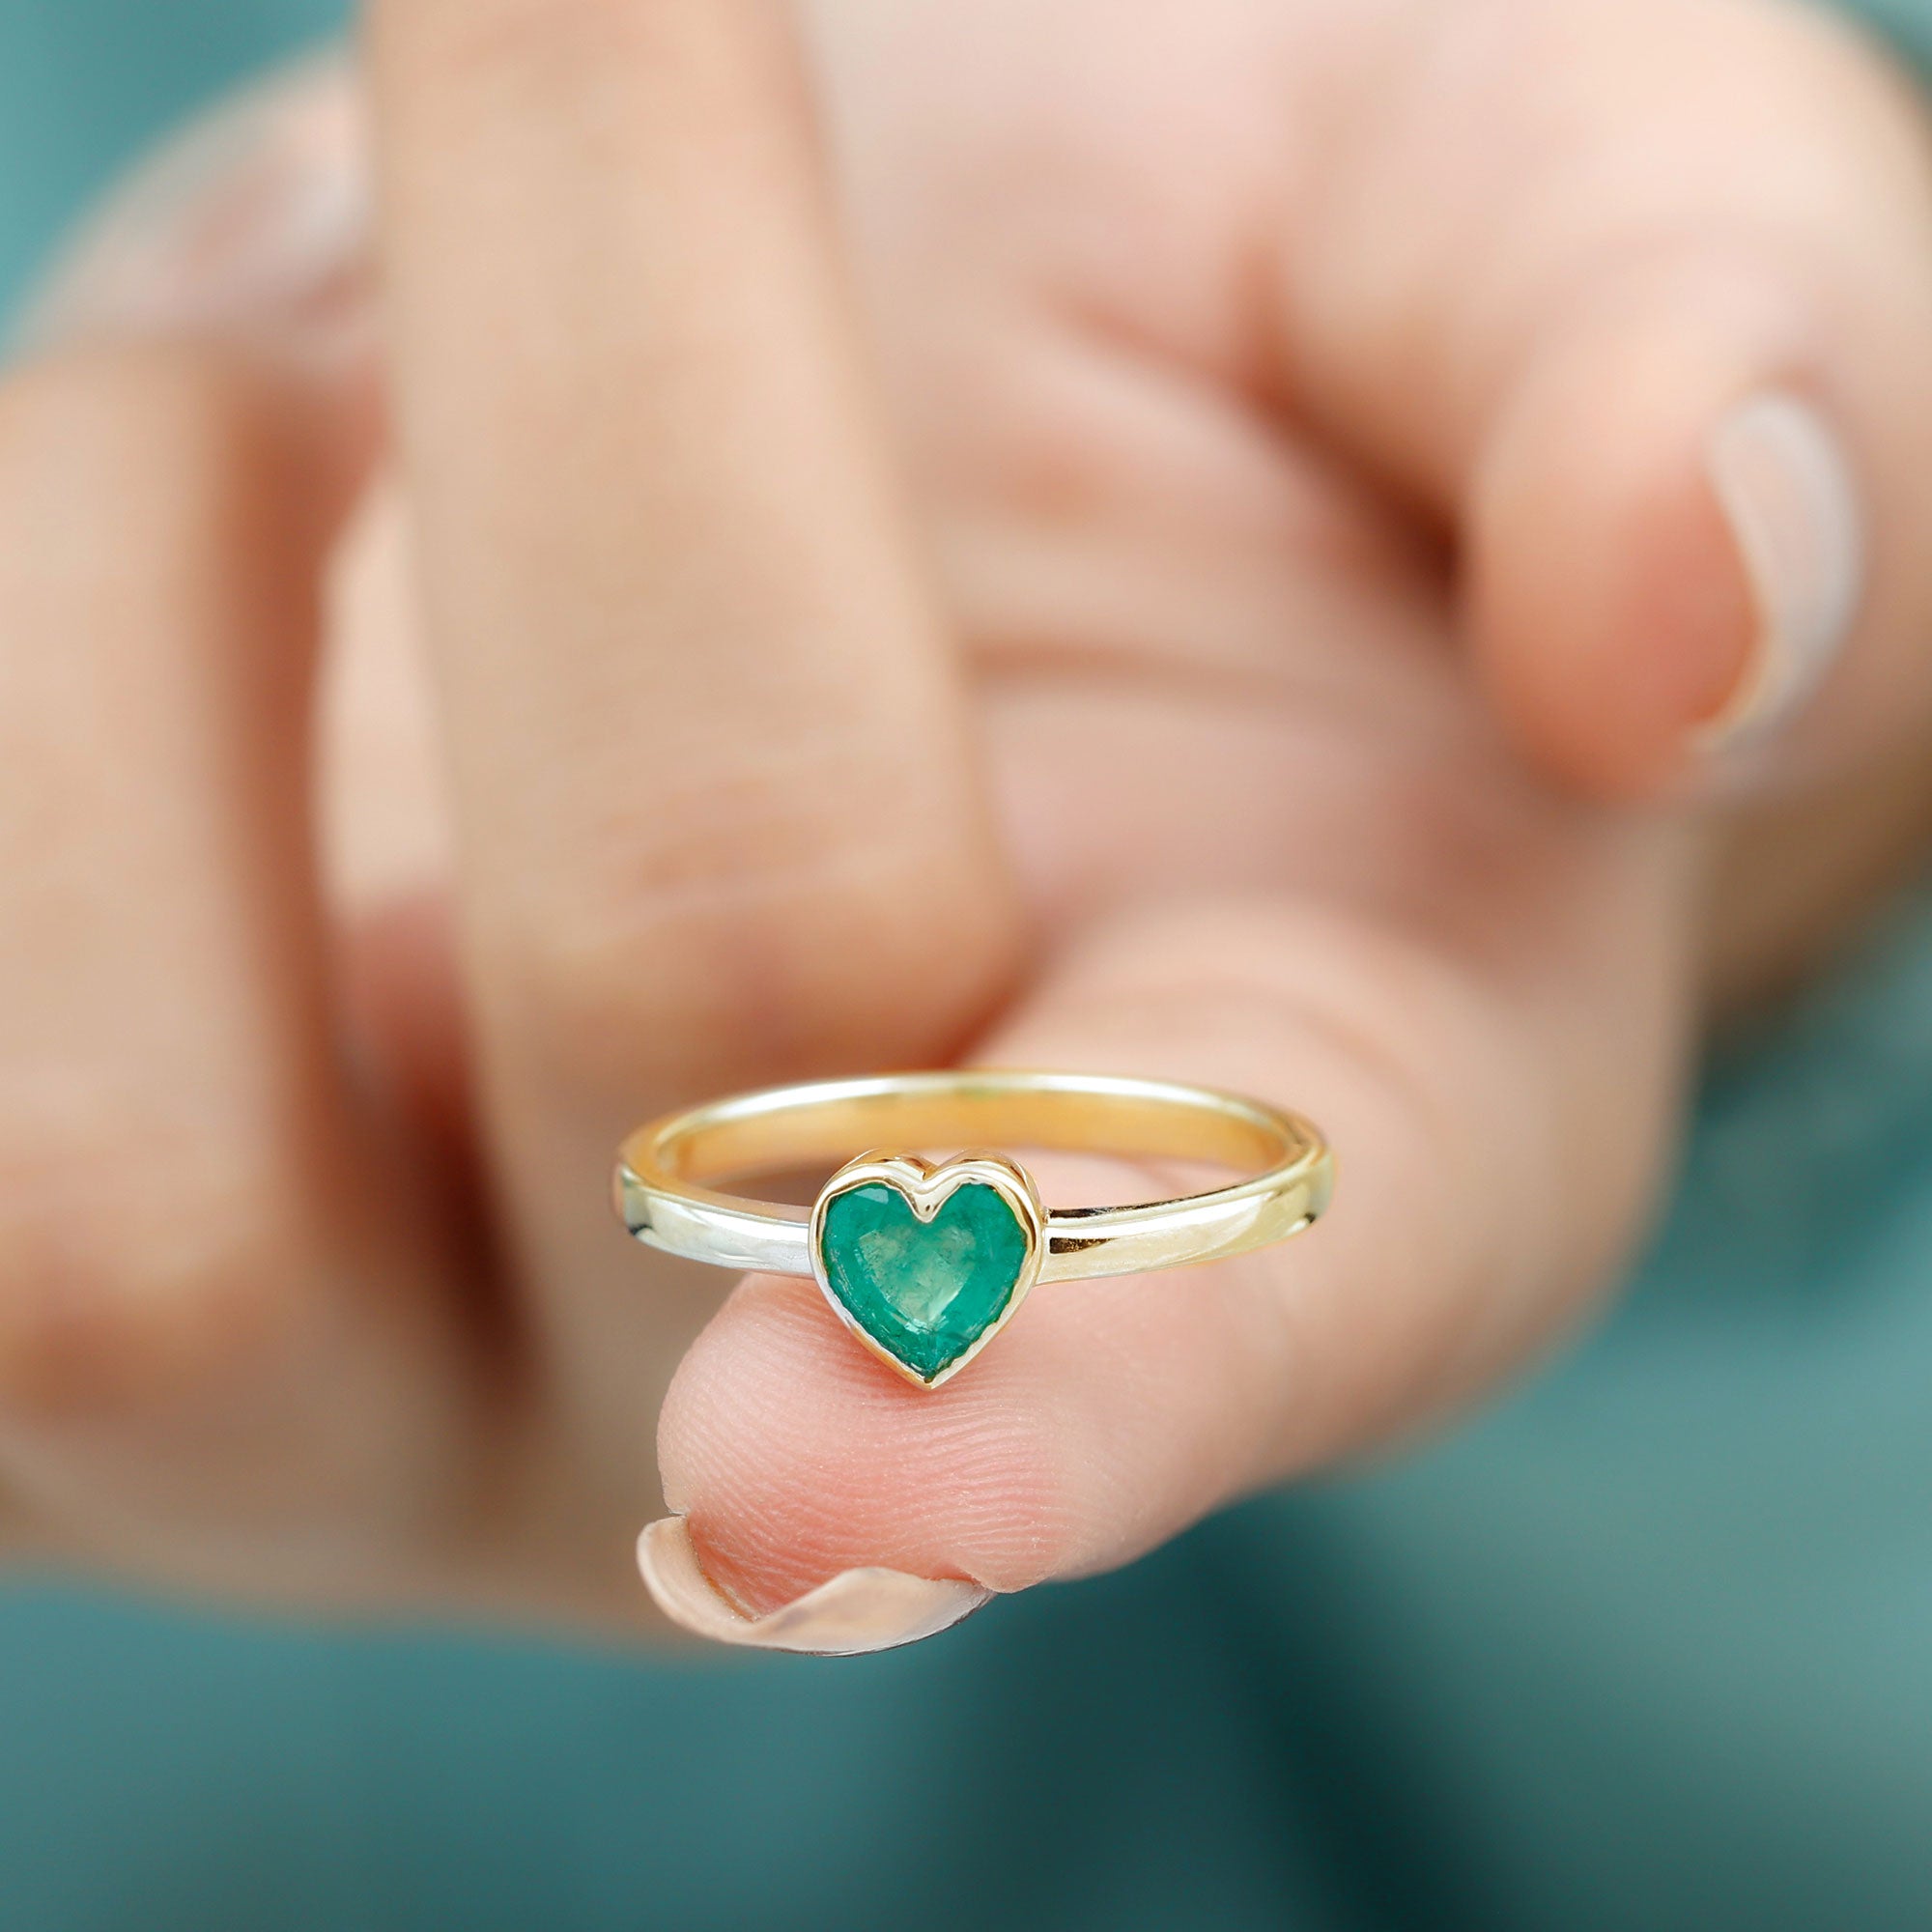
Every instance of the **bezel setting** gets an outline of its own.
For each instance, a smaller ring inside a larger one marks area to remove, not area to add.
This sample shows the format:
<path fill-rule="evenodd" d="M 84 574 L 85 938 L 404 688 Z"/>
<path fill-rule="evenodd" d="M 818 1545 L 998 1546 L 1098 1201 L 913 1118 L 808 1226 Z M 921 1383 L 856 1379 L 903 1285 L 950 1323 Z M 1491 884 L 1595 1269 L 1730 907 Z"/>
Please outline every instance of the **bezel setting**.
<path fill-rule="evenodd" d="M 814 1202 L 810 1220 L 810 1249 L 812 1274 L 827 1301 L 845 1328 L 871 1353 L 917 1388 L 929 1391 L 944 1385 L 973 1362 L 1010 1322 L 1037 1280 L 1045 1248 L 1046 1213 L 1032 1177 L 1021 1164 L 994 1151 L 969 1150 L 936 1163 L 907 1152 L 874 1151 L 848 1162 L 830 1178 Z M 930 1225 L 948 1201 L 963 1186 L 980 1185 L 993 1189 L 1012 1211 L 1025 1238 L 1021 1266 L 1000 1313 L 961 1353 L 928 1378 L 903 1361 L 864 1326 L 838 1294 L 830 1278 L 823 1253 L 827 1210 L 839 1197 L 871 1184 L 884 1184 L 898 1193 L 921 1224 Z"/>

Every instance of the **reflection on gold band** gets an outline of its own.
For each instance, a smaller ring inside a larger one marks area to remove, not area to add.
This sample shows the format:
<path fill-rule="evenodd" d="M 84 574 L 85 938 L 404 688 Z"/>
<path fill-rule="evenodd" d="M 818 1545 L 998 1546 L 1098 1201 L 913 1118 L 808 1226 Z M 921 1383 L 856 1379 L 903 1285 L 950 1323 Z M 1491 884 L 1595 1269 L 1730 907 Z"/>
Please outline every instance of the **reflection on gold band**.
<path fill-rule="evenodd" d="M 983 1148 L 1057 1150 L 1123 1157 L 1208 1162 L 1246 1176 L 1223 1187 L 1177 1199 L 1047 1213 L 1038 1276 L 1040 1282 L 1116 1275 L 1205 1262 L 1263 1246 L 1300 1232 L 1323 1210 L 1332 1186 L 1333 1159 L 1319 1131 L 1301 1118 L 1255 1100 L 1190 1085 L 1115 1076 L 977 1069 L 822 1081 L 745 1094 L 685 1111 L 639 1128 L 624 1143 L 615 1179 L 619 1211 L 637 1238 L 671 1253 L 732 1269 L 812 1275 L 809 1210 L 720 1190 L 710 1184 L 848 1159 L 867 1151 Z"/>

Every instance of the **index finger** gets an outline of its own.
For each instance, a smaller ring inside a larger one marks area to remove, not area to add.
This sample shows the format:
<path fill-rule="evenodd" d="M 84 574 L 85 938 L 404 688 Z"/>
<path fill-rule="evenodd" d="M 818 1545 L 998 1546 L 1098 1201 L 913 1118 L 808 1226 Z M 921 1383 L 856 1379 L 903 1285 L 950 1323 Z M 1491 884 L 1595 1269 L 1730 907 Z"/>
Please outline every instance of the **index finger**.
<path fill-rule="evenodd" d="M 522 1245 L 548 1284 L 636 1265 L 610 1241 L 602 1177 L 614 1136 L 657 1106 L 778 1070 L 929 1058 L 952 1045 L 998 982 L 1010 919 L 949 644 L 918 570 L 832 239 L 805 95 L 780 9 L 739 0 L 377 0 L 372 34 L 399 412 L 461 826 L 465 926 L 489 1103 L 511 1170 Z M 611 1295 L 593 1282 L 574 1350 L 589 1373 L 635 1375 L 608 1335 Z"/>

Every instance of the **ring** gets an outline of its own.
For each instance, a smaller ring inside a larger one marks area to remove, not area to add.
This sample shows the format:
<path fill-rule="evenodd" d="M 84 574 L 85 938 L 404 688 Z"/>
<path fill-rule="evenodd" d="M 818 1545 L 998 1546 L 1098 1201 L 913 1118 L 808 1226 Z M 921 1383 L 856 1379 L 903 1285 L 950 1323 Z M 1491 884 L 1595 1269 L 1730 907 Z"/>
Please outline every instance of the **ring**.
<path fill-rule="evenodd" d="M 1265 1246 L 1305 1230 L 1328 1205 L 1334 1160 L 1320 1132 L 1301 1118 L 1253 1099 L 1196 1086 L 1129 1077 L 977 1069 L 829 1080 L 753 1092 L 665 1117 L 633 1132 L 620 1150 L 615 1187 L 619 1214 L 638 1240 L 674 1255 L 729 1268 L 813 1277 L 841 1321 L 872 1353 L 921 1388 L 935 1389 L 966 1367 L 1010 1321 L 1034 1286 L 1199 1264 Z M 1248 1177 L 1204 1193 L 1116 1207 L 1046 1210 L 1029 1172 L 996 1146 L 1214 1164 Z M 806 1168 L 843 1159 L 810 1209 L 715 1190 L 709 1183 Z M 936 1162 L 911 1151 L 965 1149 Z"/>

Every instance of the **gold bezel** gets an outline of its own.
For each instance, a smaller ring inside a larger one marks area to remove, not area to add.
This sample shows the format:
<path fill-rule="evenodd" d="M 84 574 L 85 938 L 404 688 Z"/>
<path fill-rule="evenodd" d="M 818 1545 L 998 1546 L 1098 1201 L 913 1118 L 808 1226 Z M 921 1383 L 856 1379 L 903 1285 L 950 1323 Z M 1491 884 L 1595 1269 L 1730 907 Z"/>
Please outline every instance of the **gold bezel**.
<path fill-rule="evenodd" d="M 813 1278 L 840 1321 L 868 1351 L 916 1387 L 928 1392 L 942 1386 L 973 1362 L 1011 1321 L 1037 1279 L 1045 1247 L 1046 1214 L 1032 1177 L 1021 1164 L 996 1151 L 970 1149 L 938 1163 L 905 1152 L 870 1151 L 845 1164 L 831 1177 L 814 1202 L 810 1220 L 810 1254 Z M 845 1306 L 829 1280 L 822 1250 L 825 1214 L 832 1201 L 859 1186 L 880 1182 L 896 1189 L 921 1222 L 930 1224 L 948 1199 L 964 1184 L 991 1186 L 1010 1207 L 1027 1239 L 1019 1274 L 1001 1313 L 966 1350 L 930 1378 L 922 1376 L 868 1333 Z"/>

